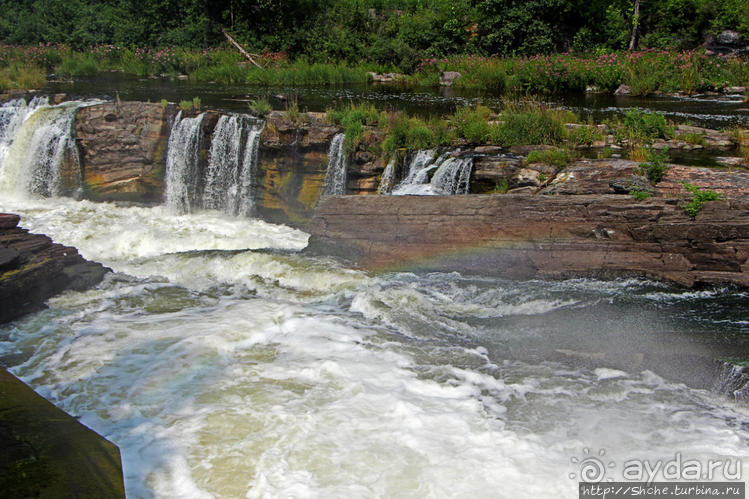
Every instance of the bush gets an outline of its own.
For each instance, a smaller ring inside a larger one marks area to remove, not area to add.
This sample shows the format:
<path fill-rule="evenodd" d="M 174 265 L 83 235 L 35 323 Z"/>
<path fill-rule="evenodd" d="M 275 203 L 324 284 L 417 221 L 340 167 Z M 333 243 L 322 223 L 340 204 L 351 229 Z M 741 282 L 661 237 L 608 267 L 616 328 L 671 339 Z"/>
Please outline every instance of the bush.
<path fill-rule="evenodd" d="M 488 122 L 489 118 L 492 114 L 492 110 L 480 104 L 473 108 L 469 107 L 463 107 L 458 109 L 451 118 L 451 121 L 455 127 L 457 136 L 464 138 L 469 142 L 474 143 L 483 143 L 489 141 L 491 134 L 491 127 Z"/>
<path fill-rule="evenodd" d="M 669 126 L 664 116 L 658 113 L 646 113 L 639 109 L 634 109 L 624 112 L 624 126 L 629 133 L 631 140 L 638 140 L 652 142 L 653 139 L 660 138 L 669 139 L 673 134 L 673 128 Z"/>
<path fill-rule="evenodd" d="M 651 197 L 651 193 L 644 191 L 643 191 L 637 189 L 633 189 L 629 191 L 631 192 L 630 193 L 635 200 L 639 201 L 643 201 L 648 198 Z"/>
<path fill-rule="evenodd" d="M 721 199 L 720 195 L 715 191 L 708 189 L 702 189 L 686 182 L 682 182 L 685 188 L 691 193 L 692 197 L 691 201 L 685 205 L 684 209 L 686 214 L 693 218 L 697 216 L 701 210 L 705 202 L 717 200 Z"/>
<path fill-rule="evenodd" d="M 539 144 L 557 144 L 562 142 L 567 135 L 564 125 L 567 115 L 563 112 L 550 109 L 542 105 L 534 103 L 524 103 L 519 105 L 510 105 L 501 115 L 501 125 L 494 130 L 494 141 L 504 146 Z"/>
<path fill-rule="evenodd" d="M 272 111 L 272 107 L 267 97 L 260 97 L 249 102 L 249 107 L 253 113 L 259 116 L 264 116 L 268 114 Z"/>
<path fill-rule="evenodd" d="M 526 160 L 529 163 L 539 162 L 554 166 L 559 169 L 564 167 L 571 162 L 579 158 L 579 153 L 573 149 L 565 148 L 551 148 L 549 149 L 544 149 L 534 150 L 529 153 Z"/>
<path fill-rule="evenodd" d="M 648 147 L 646 151 L 648 162 L 640 164 L 640 173 L 646 176 L 650 181 L 652 185 L 655 185 L 661 181 L 668 170 L 668 166 L 667 162 L 669 158 L 667 154 Z"/>

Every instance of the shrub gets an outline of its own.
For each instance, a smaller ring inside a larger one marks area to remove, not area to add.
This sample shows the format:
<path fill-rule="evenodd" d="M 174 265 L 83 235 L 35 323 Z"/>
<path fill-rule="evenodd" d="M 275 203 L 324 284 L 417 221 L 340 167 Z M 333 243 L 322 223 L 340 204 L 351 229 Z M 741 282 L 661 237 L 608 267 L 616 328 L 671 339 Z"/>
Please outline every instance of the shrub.
<path fill-rule="evenodd" d="M 635 200 L 639 201 L 643 201 L 648 198 L 651 197 L 651 193 L 644 191 L 643 191 L 637 189 L 633 189 L 629 191 L 631 192 L 630 193 Z"/>
<path fill-rule="evenodd" d="M 548 149 L 532 150 L 527 157 L 527 162 L 530 163 L 538 162 L 562 168 L 579 157 L 579 154 L 575 150 L 567 148 L 552 148 Z"/>
<path fill-rule="evenodd" d="M 650 181 L 652 185 L 655 185 L 661 181 L 668 170 L 668 155 L 664 153 L 648 147 L 646 151 L 648 162 L 640 164 L 640 173 L 646 176 Z"/>
<path fill-rule="evenodd" d="M 635 140 L 650 142 L 654 139 L 659 138 L 669 139 L 673 134 L 673 128 L 669 126 L 664 116 L 658 113 L 647 113 L 643 112 L 639 109 L 632 109 L 625 112 L 623 125 L 630 135 L 630 141 Z"/>
<path fill-rule="evenodd" d="M 490 139 L 491 133 L 491 127 L 488 122 L 489 118 L 492 114 L 492 110 L 480 104 L 473 108 L 469 107 L 459 108 L 451 118 L 451 120 L 456 129 L 457 136 L 463 138 L 472 143 L 481 143 L 486 142 Z"/>
<path fill-rule="evenodd" d="M 193 101 L 191 100 L 181 100 L 178 105 L 181 110 L 185 111 L 189 111 L 193 109 Z"/>
<path fill-rule="evenodd" d="M 715 191 L 708 189 L 702 189 L 686 182 L 682 182 L 685 188 L 691 193 L 692 197 L 691 201 L 684 206 L 685 213 L 693 218 L 697 216 L 701 210 L 705 202 L 721 199 L 720 195 Z"/>
<path fill-rule="evenodd" d="M 681 134 L 676 136 L 677 139 L 681 140 L 690 144 L 705 146 L 707 145 L 704 134 L 690 132 L 690 133 Z"/>
<path fill-rule="evenodd" d="M 252 112 L 260 116 L 264 116 L 268 114 L 272 111 L 272 107 L 267 97 L 260 97 L 249 102 L 249 106 Z"/>
<path fill-rule="evenodd" d="M 550 109 L 543 105 L 535 103 L 522 103 L 518 105 L 509 105 L 501 115 L 501 125 L 494 130 L 494 141 L 505 146 L 537 144 L 557 144 L 562 142 L 567 136 L 564 124 L 567 117 L 566 113 L 556 110 Z"/>

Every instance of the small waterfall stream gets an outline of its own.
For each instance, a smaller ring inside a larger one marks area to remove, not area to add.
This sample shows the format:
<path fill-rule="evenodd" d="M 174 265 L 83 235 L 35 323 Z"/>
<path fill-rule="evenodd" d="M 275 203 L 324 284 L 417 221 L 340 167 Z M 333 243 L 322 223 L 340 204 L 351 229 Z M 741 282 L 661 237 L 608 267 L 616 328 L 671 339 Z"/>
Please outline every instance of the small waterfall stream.
<path fill-rule="evenodd" d="M 467 194 L 469 190 L 470 177 L 473 166 L 473 159 L 453 157 L 453 152 L 446 152 L 435 159 L 436 150 L 420 150 L 413 156 L 409 165 L 408 174 L 406 178 L 392 190 L 392 195 L 446 195 Z"/>
<path fill-rule="evenodd" d="M 378 187 L 377 193 L 380 195 L 389 194 L 392 190 L 394 181 L 395 173 L 395 160 L 391 160 L 386 166 L 382 173 L 380 183 Z"/>
<path fill-rule="evenodd" d="M 21 99 L 7 103 L 0 108 L 0 192 L 11 193 L 17 195 L 36 194 L 44 197 L 61 195 L 80 188 L 81 180 L 77 149 L 73 137 L 73 128 L 76 111 L 84 104 L 75 100 L 51 107 L 46 98 L 35 98 L 27 104 Z"/>
<path fill-rule="evenodd" d="M 200 163 L 200 154 L 204 114 L 194 118 L 184 118 L 179 114 L 172 128 L 167 153 L 167 167 L 166 204 L 177 213 L 185 213 L 195 209 L 213 209 L 232 215 L 250 216 L 254 208 L 254 187 L 260 137 L 264 124 L 246 115 L 222 115 L 217 122 L 212 135 L 207 164 L 203 170 Z"/>
<path fill-rule="evenodd" d="M 347 170 L 348 165 L 344 148 L 345 136 L 344 132 L 335 135 L 331 142 L 328 154 L 328 165 L 323 190 L 323 195 L 342 195 L 346 193 Z"/>
<path fill-rule="evenodd" d="M 169 139 L 166 166 L 166 176 L 165 199 L 167 205 L 179 213 L 187 213 L 195 203 L 200 181 L 199 158 L 202 127 L 205 115 L 204 113 L 194 118 L 183 118 L 181 111 L 174 120 Z"/>

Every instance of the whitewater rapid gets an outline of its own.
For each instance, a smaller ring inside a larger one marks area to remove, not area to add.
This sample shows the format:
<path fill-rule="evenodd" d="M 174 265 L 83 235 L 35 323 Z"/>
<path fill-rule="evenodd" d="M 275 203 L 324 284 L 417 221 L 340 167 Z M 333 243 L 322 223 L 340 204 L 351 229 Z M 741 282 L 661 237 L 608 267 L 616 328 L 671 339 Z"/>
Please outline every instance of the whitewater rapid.
<path fill-rule="evenodd" d="M 181 216 L 164 207 L 140 207 L 59 199 L 2 198 L 0 210 L 22 213 L 22 226 L 78 248 L 85 257 L 102 262 L 115 270 L 98 288 L 85 292 L 68 292 L 50 301 L 47 309 L 0 328 L 0 360 L 37 391 L 121 447 L 128 497 L 576 497 L 578 469 L 570 459 L 584 457 L 584 449 L 604 450 L 616 473 L 625 459 L 663 459 L 678 453 L 697 459 L 735 459 L 747 469 L 747 409 L 714 393 L 670 381 L 645 368 L 613 369 L 600 365 L 580 366 L 549 360 L 544 345 L 590 341 L 597 336 L 610 341 L 634 338 L 639 342 L 668 330 L 712 328 L 743 334 L 742 318 L 720 308 L 746 299 L 744 294 L 723 290 L 697 296 L 645 281 L 513 282 L 445 274 L 396 273 L 373 277 L 329 259 L 303 256 L 308 235 L 293 228 L 203 211 Z"/>

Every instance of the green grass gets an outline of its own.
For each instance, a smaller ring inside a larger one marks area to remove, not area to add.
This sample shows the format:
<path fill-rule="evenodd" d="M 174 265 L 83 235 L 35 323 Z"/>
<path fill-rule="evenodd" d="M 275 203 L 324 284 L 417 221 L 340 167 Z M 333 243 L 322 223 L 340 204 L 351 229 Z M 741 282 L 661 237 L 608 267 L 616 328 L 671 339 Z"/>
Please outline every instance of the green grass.
<path fill-rule="evenodd" d="M 566 166 L 571 162 L 579 158 L 579 153 L 573 149 L 567 148 L 551 148 L 549 149 L 544 149 L 534 150 L 529 153 L 526 159 L 527 163 L 542 163 L 554 166 L 560 169 Z"/>
<path fill-rule="evenodd" d="M 563 111 L 552 109 L 540 103 L 526 101 L 517 103 L 505 103 L 505 109 L 499 118 L 500 124 L 493 128 L 492 141 L 503 146 L 546 144 L 554 145 L 563 142 L 567 135 L 564 124 L 570 117 L 568 113 Z"/>
<path fill-rule="evenodd" d="M 706 146 L 707 144 L 706 140 L 704 135 L 699 133 L 689 132 L 691 133 L 678 134 L 675 138 L 683 141 L 690 144 L 697 145 Z"/>
<path fill-rule="evenodd" d="M 40 66 L 13 63 L 5 67 L 0 67 L 0 90 L 19 89 L 37 89 L 44 85 L 46 81 L 46 76 L 44 70 Z"/>
<path fill-rule="evenodd" d="M 644 191 L 642 191 L 637 189 L 633 189 L 629 192 L 635 200 L 639 201 L 643 201 L 651 197 L 651 193 Z"/>
<path fill-rule="evenodd" d="M 272 111 L 272 106 L 269 101 L 267 97 L 259 97 L 249 102 L 249 106 L 251 111 L 255 114 L 259 116 L 264 116 L 268 114 Z"/>

